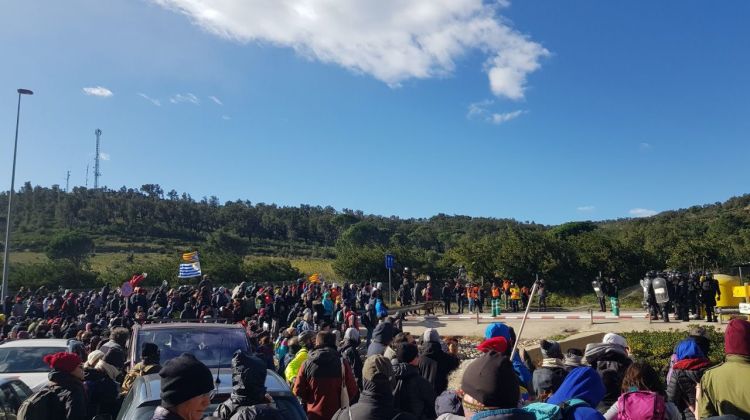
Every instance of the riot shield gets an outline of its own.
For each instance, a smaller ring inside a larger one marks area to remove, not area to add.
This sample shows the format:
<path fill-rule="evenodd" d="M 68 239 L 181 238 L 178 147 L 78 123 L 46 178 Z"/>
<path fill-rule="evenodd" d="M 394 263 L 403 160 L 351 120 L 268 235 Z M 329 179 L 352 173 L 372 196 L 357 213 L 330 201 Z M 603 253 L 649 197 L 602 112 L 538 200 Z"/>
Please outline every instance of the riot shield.
<path fill-rule="evenodd" d="M 652 283 L 656 301 L 659 304 L 663 304 L 669 302 L 669 296 L 667 288 L 667 280 L 661 277 L 656 277 L 658 278 L 653 279 Z"/>
<path fill-rule="evenodd" d="M 644 308 L 648 308 L 648 291 L 651 284 L 651 279 L 647 277 L 646 277 L 640 281 L 640 285 L 642 286 L 643 294 L 642 304 Z"/>
<path fill-rule="evenodd" d="M 598 298 L 602 298 L 604 297 L 604 293 L 602 289 L 601 284 L 598 280 L 594 280 L 593 282 L 592 280 L 592 286 Z"/>

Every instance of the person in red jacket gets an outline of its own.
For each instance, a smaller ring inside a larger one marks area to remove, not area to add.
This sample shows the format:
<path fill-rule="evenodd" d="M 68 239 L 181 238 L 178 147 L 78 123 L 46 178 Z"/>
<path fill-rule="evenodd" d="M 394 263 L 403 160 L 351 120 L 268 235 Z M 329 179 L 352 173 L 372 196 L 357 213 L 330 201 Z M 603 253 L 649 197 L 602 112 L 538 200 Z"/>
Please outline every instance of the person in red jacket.
<path fill-rule="evenodd" d="M 342 407 L 342 382 L 343 380 L 347 393 L 347 399 L 352 402 L 359 393 L 355 377 L 348 362 L 340 357 L 336 347 L 335 336 L 328 332 L 319 332 L 316 337 L 316 346 L 301 367 L 298 372 L 294 387 L 294 394 L 299 397 L 305 407 L 309 420 L 328 420 Z"/>

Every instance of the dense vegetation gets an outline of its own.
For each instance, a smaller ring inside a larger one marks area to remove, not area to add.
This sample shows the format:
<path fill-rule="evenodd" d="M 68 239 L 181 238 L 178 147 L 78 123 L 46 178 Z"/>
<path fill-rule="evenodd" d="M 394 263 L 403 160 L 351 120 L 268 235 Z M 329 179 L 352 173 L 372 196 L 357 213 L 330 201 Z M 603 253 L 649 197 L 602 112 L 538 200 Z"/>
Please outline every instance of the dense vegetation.
<path fill-rule="evenodd" d="M 404 266 L 437 279 L 454 276 L 459 265 L 464 265 L 472 278 L 489 279 L 500 275 L 528 281 L 538 272 L 554 290 L 577 291 L 588 290 L 590 279 L 600 272 L 633 283 L 648 269 L 669 267 L 685 270 L 703 268 L 728 271 L 736 263 L 750 259 L 750 195 L 732 198 L 726 202 L 667 212 L 649 218 L 594 222 L 573 222 L 553 227 L 508 219 L 478 218 L 440 214 L 423 220 L 367 215 L 360 211 L 314 206 L 285 207 L 239 200 L 222 203 L 215 196 L 198 200 L 173 190 L 165 193 L 158 184 L 143 185 L 140 189 L 122 188 L 118 190 L 76 188 L 68 194 L 58 187 L 33 187 L 27 182 L 16 195 L 14 206 L 12 250 L 44 252 L 49 261 L 11 266 L 13 284 L 37 284 L 43 281 L 55 284 L 85 285 L 102 281 L 119 282 L 129 273 L 150 270 L 149 281 L 173 280 L 180 251 L 199 249 L 204 270 L 223 282 L 282 279 L 300 274 L 283 258 L 262 264 L 245 256 L 299 257 L 333 259 L 333 268 L 340 279 L 364 280 L 388 278 L 382 260 L 386 251 L 395 254 L 399 272 Z M 92 273 L 86 261 L 92 253 L 127 252 L 129 263 Z M 147 253 L 163 256 L 139 264 L 134 256 Z M 0 196 L 0 208 L 7 206 L 7 193 Z"/>

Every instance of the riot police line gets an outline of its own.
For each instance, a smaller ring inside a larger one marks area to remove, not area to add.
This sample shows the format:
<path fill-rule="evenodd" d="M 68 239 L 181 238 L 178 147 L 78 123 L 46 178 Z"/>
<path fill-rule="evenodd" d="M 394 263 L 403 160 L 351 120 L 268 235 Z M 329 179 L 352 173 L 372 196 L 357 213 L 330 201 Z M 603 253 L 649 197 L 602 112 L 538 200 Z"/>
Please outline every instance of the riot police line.
<path fill-rule="evenodd" d="M 640 281 L 643 291 L 643 307 L 648 310 L 651 321 L 660 319 L 666 322 L 670 322 L 670 314 L 675 319 L 682 321 L 699 320 L 704 319 L 709 322 L 717 322 L 717 317 L 715 311 L 717 300 L 722 299 L 719 284 L 711 272 L 700 272 L 684 273 L 677 271 L 652 271 L 646 273 L 645 277 Z M 613 315 L 619 315 L 619 286 L 617 280 L 613 278 L 607 279 L 599 276 L 591 284 L 598 299 L 601 311 L 606 313 L 606 303 L 609 299 Z"/>

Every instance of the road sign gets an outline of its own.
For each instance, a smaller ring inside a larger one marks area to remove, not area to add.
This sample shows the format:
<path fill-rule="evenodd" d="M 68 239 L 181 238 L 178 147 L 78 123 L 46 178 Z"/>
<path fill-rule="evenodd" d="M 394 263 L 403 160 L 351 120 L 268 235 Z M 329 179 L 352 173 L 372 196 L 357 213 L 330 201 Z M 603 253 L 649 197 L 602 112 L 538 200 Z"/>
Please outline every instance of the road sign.
<path fill-rule="evenodd" d="M 133 293 L 133 288 L 130 282 L 126 280 L 122 285 L 120 289 L 121 291 L 121 295 L 126 298 L 130 297 Z"/>
<path fill-rule="evenodd" d="M 739 303 L 739 312 L 743 314 L 750 314 L 750 303 Z"/>
<path fill-rule="evenodd" d="M 385 257 L 385 267 L 389 270 L 393 269 L 394 268 L 395 260 L 394 256 L 391 254 L 386 254 Z"/>

